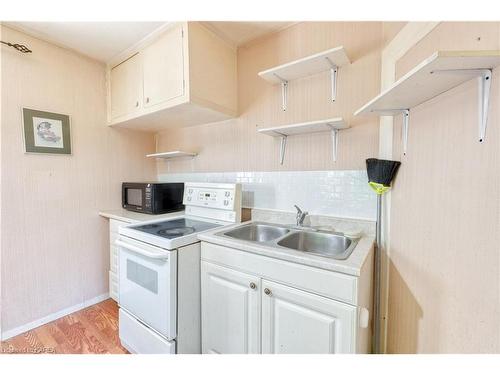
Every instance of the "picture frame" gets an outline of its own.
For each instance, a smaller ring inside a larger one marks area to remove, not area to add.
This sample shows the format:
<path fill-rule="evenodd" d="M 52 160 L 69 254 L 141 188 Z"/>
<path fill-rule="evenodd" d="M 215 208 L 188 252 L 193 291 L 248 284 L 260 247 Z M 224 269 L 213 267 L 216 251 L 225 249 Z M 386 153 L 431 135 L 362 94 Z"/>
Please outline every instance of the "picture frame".
<path fill-rule="evenodd" d="M 62 114 L 38 110 L 27 108 L 23 108 L 23 123 L 24 143 L 25 153 L 46 154 L 57 154 L 72 155 L 71 142 L 71 138 L 70 119 L 69 115 Z"/>

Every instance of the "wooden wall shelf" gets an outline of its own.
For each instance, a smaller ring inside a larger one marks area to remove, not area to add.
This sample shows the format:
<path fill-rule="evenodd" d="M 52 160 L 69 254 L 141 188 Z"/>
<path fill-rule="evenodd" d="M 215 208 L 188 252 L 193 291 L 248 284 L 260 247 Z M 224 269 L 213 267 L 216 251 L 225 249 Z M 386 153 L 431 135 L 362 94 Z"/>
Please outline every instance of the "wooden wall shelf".
<path fill-rule="evenodd" d="M 390 115 L 403 114 L 403 149 L 406 154 L 410 109 L 439 95 L 473 78 L 478 78 L 480 98 L 479 119 L 479 142 L 484 141 L 489 103 L 489 97 L 492 75 L 492 69 L 500 65 L 500 50 L 493 51 L 437 51 L 402 77 L 392 85 L 355 112 L 355 116 L 375 113 L 382 115 Z"/>
<path fill-rule="evenodd" d="M 281 84 L 282 94 L 282 109 L 285 111 L 287 107 L 287 94 L 289 81 L 316 74 L 325 71 L 330 70 L 331 74 L 331 100 L 336 101 L 337 81 L 338 67 L 351 63 L 342 45 L 328 50 L 324 51 L 284 64 L 259 72 L 258 75 L 265 80 L 273 84 Z"/>
<path fill-rule="evenodd" d="M 280 164 L 283 164 L 286 147 L 286 141 L 288 136 L 301 134 L 331 131 L 332 143 L 332 148 L 333 160 L 336 161 L 337 157 L 338 135 L 338 131 L 349 127 L 347 123 L 341 118 L 332 118 L 323 120 L 309 122 L 290 124 L 279 126 L 258 129 L 258 132 L 267 135 L 274 137 L 278 137 L 281 139 L 280 148 Z"/>
<path fill-rule="evenodd" d="M 152 158 L 150 157 L 161 159 L 171 159 L 185 157 L 194 157 L 198 155 L 195 153 L 180 151 L 176 150 L 178 151 L 172 151 L 159 153 L 149 154 L 145 156 Z"/>

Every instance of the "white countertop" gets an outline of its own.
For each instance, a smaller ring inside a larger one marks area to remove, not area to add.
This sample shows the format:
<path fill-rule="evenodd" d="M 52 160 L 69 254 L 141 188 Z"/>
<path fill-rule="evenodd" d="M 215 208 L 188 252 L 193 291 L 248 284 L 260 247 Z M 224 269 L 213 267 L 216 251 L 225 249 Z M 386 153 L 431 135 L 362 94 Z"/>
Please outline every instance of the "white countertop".
<path fill-rule="evenodd" d="M 235 227 L 248 224 L 249 222 L 242 223 L 201 233 L 197 236 L 200 240 L 219 245 L 270 257 L 302 264 L 327 270 L 339 272 L 351 275 L 358 276 L 374 245 L 374 237 L 367 235 L 361 237 L 357 245 L 349 257 L 345 260 L 339 260 L 318 256 L 295 250 L 283 248 L 278 248 L 257 243 L 220 236 L 217 233 L 223 232 Z"/>
<path fill-rule="evenodd" d="M 164 214 L 154 215 L 146 214 L 130 211 L 123 209 L 117 209 L 115 210 L 107 210 L 99 212 L 100 216 L 110 219 L 120 220 L 129 223 L 135 223 L 145 221 L 155 220 L 165 218 L 170 218 L 182 215 L 184 214 L 184 211 L 178 211 Z"/>

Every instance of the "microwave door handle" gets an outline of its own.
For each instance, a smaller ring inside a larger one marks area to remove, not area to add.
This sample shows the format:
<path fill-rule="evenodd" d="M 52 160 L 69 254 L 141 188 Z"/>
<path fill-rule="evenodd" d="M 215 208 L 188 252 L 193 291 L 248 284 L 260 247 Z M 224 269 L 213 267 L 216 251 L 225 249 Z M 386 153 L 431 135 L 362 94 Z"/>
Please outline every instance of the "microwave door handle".
<path fill-rule="evenodd" d="M 115 242 L 116 245 L 124 248 L 134 252 L 150 258 L 162 260 L 168 260 L 169 256 L 168 254 L 164 254 L 151 252 L 137 246 L 124 242 L 119 239 L 118 238 Z"/>

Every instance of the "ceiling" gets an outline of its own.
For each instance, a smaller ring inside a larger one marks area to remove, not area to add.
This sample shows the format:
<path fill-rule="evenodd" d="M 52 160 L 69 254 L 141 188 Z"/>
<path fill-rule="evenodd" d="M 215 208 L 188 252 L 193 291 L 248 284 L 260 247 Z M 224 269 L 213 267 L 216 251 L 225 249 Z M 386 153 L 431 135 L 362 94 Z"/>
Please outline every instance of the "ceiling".
<path fill-rule="evenodd" d="M 166 23 L 164 22 L 6 22 L 5 24 L 47 41 L 76 51 L 100 61 L 105 62 L 110 60 L 115 56 L 137 43 L 149 34 Z"/>
<path fill-rule="evenodd" d="M 206 26 L 223 38 L 225 39 L 235 46 L 241 45 L 249 41 L 270 33 L 278 31 L 295 23 L 296 22 L 225 22 L 219 21 L 215 22 L 209 21 L 211 22 L 201 22 Z"/>
<path fill-rule="evenodd" d="M 168 22 L 3 22 L 7 25 L 39 38 L 76 51 L 90 57 L 103 62 L 108 62 L 118 55 L 136 44 L 154 31 L 163 27 Z M 251 40 L 286 27 L 294 23 L 292 22 L 201 22 L 207 27 L 234 46 L 238 46 Z"/>

